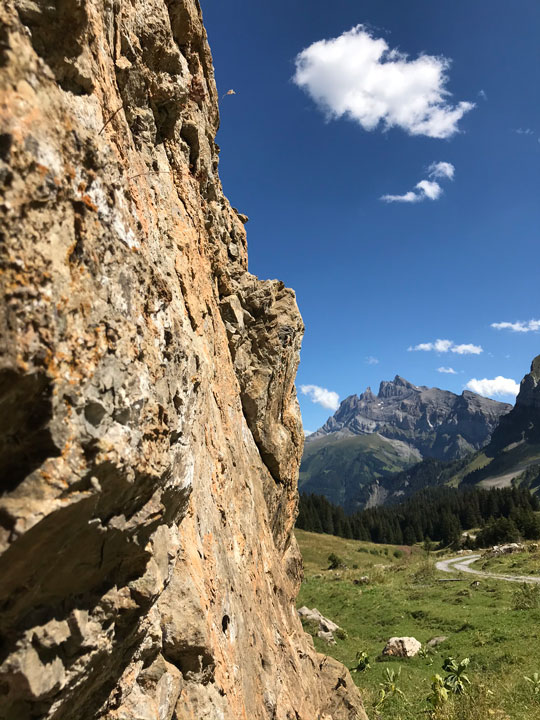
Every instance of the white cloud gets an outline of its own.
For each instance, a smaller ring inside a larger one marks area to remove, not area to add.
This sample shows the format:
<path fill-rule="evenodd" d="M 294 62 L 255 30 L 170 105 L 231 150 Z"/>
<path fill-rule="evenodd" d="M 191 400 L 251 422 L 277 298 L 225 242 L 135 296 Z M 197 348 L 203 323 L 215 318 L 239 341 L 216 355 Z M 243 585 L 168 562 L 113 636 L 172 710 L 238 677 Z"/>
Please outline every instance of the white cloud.
<path fill-rule="evenodd" d="M 365 358 L 365 362 L 369 365 L 375 365 L 379 363 L 379 359 L 373 356 L 368 356 Z"/>
<path fill-rule="evenodd" d="M 529 128 L 519 128 L 515 130 L 515 133 L 521 135 L 533 135 L 535 134 L 533 130 Z"/>
<path fill-rule="evenodd" d="M 439 183 L 433 180 L 423 179 L 416 184 L 414 190 L 408 192 L 402 195 L 397 195 L 389 194 L 383 195 L 380 199 L 386 202 L 397 202 L 414 203 L 422 201 L 426 199 L 436 200 L 442 195 L 443 191 Z M 453 179 L 455 168 L 450 162 L 433 162 L 428 169 L 428 177 L 434 178 Z"/>
<path fill-rule="evenodd" d="M 337 410 L 339 406 L 339 396 L 336 392 L 328 390 L 315 385 L 302 385 L 300 388 L 302 393 L 310 398 L 313 403 L 316 403 L 328 409 Z"/>
<path fill-rule="evenodd" d="M 462 345 L 457 345 L 451 348 L 451 352 L 456 353 L 461 355 L 466 354 L 473 354 L 477 355 L 483 352 L 483 347 L 472 344 L 460 344 Z"/>
<path fill-rule="evenodd" d="M 438 182 L 431 181 L 427 180 L 423 180 L 417 183 L 416 188 L 420 190 L 423 195 L 431 200 L 435 200 L 439 198 L 442 193 L 442 189 Z"/>
<path fill-rule="evenodd" d="M 454 375 L 458 373 L 452 368 L 450 367 L 443 367 L 445 366 L 437 368 L 437 372 L 445 374 L 450 374 Z"/>
<path fill-rule="evenodd" d="M 484 100 L 485 101 L 487 101 L 487 96 L 486 92 L 482 89 L 478 92 L 478 96 Z"/>
<path fill-rule="evenodd" d="M 375 130 L 381 123 L 384 129 L 398 127 L 413 135 L 424 135 L 436 138 L 447 138 L 458 132 L 458 124 L 464 114 L 474 107 L 474 102 L 459 102 L 456 106 L 449 102 L 450 92 L 446 89 L 450 60 L 441 56 L 421 55 L 415 59 L 409 59 L 405 53 L 390 48 L 384 39 L 374 37 L 364 25 L 358 25 L 336 38 L 317 41 L 297 55 L 294 82 L 305 90 L 331 120 L 345 116 L 357 122 L 367 131 Z"/>
<path fill-rule="evenodd" d="M 540 330 L 540 320 L 531 320 L 527 322 L 506 322 L 492 323 L 490 327 L 500 330 L 506 329 L 515 332 L 525 333 L 530 332 L 535 332 Z"/>
<path fill-rule="evenodd" d="M 310 430 L 304 429 L 304 433 L 305 437 L 307 437 L 315 432 Z"/>
<path fill-rule="evenodd" d="M 410 346 L 407 351 L 434 351 L 440 353 L 444 353 L 451 352 L 462 355 L 465 354 L 479 354 L 483 352 L 483 347 L 472 344 L 464 344 L 456 345 L 452 340 L 438 339 L 435 342 L 421 343 L 415 346 Z"/>
<path fill-rule="evenodd" d="M 381 200 L 388 202 L 396 202 L 415 203 L 420 201 L 424 199 L 423 195 L 410 191 L 402 195 L 395 195 L 387 194 L 381 197 Z"/>
<path fill-rule="evenodd" d="M 487 397 L 514 396 L 518 394 L 520 386 L 512 379 L 499 376 L 492 379 L 485 378 L 481 380 L 474 378 L 467 383 L 465 387 L 471 391 Z"/>
<path fill-rule="evenodd" d="M 440 161 L 442 162 L 435 162 L 430 165 L 428 169 L 429 177 L 453 179 L 455 172 L 455 168 L 453 164 L 446 162 Z"/>

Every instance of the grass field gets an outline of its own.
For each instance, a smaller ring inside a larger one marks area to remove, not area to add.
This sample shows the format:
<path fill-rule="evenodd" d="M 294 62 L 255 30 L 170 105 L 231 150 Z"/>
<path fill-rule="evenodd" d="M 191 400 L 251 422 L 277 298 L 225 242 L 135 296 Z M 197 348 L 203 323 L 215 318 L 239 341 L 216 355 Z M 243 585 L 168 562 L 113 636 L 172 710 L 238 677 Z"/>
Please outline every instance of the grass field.
<path fill-rule="evenodd" d="M 350 668 L 354 667 L 356 654 L 365 651 L 370 659 L 370 669 L 352 674 L 361 689 L 369 716 L 389 720 L 416 720 L 433 717 L 442 720 L 540 720 L 540 687 L 524 679 L 540 671 L 539 637 L 540 633 L 540 599 L 534 590 L 525 597 L 522 585 L 493 580 L 483 580 L 475 586 L 472 575 L 452 576 L 434 570 L 434 553 L 429 556 L 420 548 L 400 548 L 377 545 L 300 531 L 295 531 L 305 564 L 305 579 L 298 598 L 298 606 L 317 607 L 320 612 L 338 624 L 346 632 L 333 647 L 314 637 L 317 649 L 338 659 Z M 472 684 L 465 696 L 454 696 L 434 715 L 430 715 L 427 701 L 433 674 L 444 675 L 441 664 L 448 655 L 458 659 L 471 658 L 467 673 Z M 438 636 L 448 637 L 432 654 L 409 659 L 385 660 L 380 657 L 386 641 L 393 636 L 413 636 L 423 644 Z M 398 670 L 402 669 L 398 683 L 404 697 L 397 695 L 376 709 L 376 705 L 386 669 Z M 332 552 L 340 557 L 347 568 L 328 570 L 328 557 Z M 501 566 L 501 572 L 525 573 L 524 567 L 509 568 Z M 369 575 L 369 584 L 359 585 L 353 582 Z M 538 562 L 533 553 L 527 553 L 528 563 Z"/>
<path fill-rule="evenodd" d="M 521 552 L 498 556 L 486 559 L 480 559 L 474 565 L 474 567 L 481 570 L 503 574 L 526 575 L 531 575 L 540 576 L 540 550 L 537 543 L 533 543 L 532 547 L 534 551 L 527 550 Z"/>

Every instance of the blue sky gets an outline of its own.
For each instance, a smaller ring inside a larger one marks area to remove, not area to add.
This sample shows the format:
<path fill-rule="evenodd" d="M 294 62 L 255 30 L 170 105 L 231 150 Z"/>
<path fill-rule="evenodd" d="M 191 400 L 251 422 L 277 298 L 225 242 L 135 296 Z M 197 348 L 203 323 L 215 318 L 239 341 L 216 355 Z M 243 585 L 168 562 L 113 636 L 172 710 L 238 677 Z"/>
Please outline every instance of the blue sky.
<path fill-rule="evenodd" d="M 438 386 L 460 393 L 469 381 L 500 378 L 519 382 L 540 349 L 540 336 L 536 324 L 495 329 L 493 323 L 525 323 L 540 319 L 538 265 L 540 217 L 540 86 L 538 82 L 540 5 L 536 0 L 411 0 L 275 0 L 271 3 L 249 0 L 201 0 L 221 94 L 236 92 L 221 99 L 220 171 L 224 189 L 232 204 L 251 218 L 247 226 L 251 271 L 263 278 L 279 278 L 295 290 L 306 327 L 297 384 L 323 388 L 343 398 L 399 374 L 418 385 Z M 298 391 L 306 430 L 316 430 L 333 411 L 334 395 L 315 394 L 324 406 Z M 500 381 L 476 386 L 486 394 L 513 386 Z M 434 172 L 434 162 L 453 165 L 454 179 Z M 305 49 L 302 77 L 295 84 L 296 59 Z M 416 202 L 380 199 L 410 193 Z M 441 367 L 454 369 L 455 374 L 438 372 Z M 433 345 L 438 338 L 454 343 Z M 512 395 L 498 395 L 501 400 L 512 401 Z M 420 180 L 439 184 L 419 186 Z"/>

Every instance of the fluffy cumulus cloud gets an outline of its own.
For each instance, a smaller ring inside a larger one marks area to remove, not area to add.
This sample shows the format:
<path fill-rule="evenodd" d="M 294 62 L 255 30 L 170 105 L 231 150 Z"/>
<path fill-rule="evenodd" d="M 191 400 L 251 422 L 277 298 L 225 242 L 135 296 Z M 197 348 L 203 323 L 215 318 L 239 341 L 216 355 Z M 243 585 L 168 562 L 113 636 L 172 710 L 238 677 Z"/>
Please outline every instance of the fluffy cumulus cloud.
<path fill-rule="evenodd" d="M 536 332 L 540 330 L 540 320 L 531 320 L 526 322 L 504 322 L 492 323 L 491 326 L 492 328 L 500 330 L 509 330 L 513 332 L 524 333 L 532 332 Z"/>
<path fill-rule="evenodd" d="M 450 374 L 454 375 L 458 373 L 451 367 L 445 367 L 443 366 L 436 369 L 440 373 L 446 374 Z"/>
<path fill-rule="evenodd" d="M 297 55 L 294 82 L 306 91 L 331 120 L 345 116 L 355 121 L 369 132 L 381 126 L 385 129 L 398 127 L 413 135 L 423 135 L 435 138 L 447 138 L 458 132 L 458 124 L 464 115 L 474 107 L 474 103 L 462 101 L 454 105 L 450 100 L 450 92 L 446 89 L 450 60 L 441 56 L 422 55 L 412 60 L 405 53 L 390 48 L 384 39 L 375 37 L 365 25 L 358 25 L 336 38 L 317 41 Z"/>
<path fill-rule="evenodd" d="M 387 194 L 382 196 L 381 200 L 388 202 L 417 203 L 427 199 L 436 200 L 442 195 L 443 191 L 442 187 L 436 179 L 453 179 L 455 172 L 455 167 L 450 163 L 441 161 L 432 163 L 428 169 L 428 179 L 424 179 L 420 181 L 415 185 L 414 190 L 409 191 L 401 195 L 397 195 Z"/>
<path fill-rule="evenodd" d="M 339 405 L 339 396 L 336 392 L 328 390 L 315 385 L 302 385 L 300 389 L 302 393 L 310 398 L 313 403 L 319 404 L 323 407 L 334 411 L 338 409 Z"/>
<path fill-rule="evenodd" d="M 466 384 L 465 388 L 483 396 L 492 397 L 511 396 L 515 397 L 518 393 L 520 387 L 516 381 L 510 378 L 506 378 L 502 376 L 498 376 L 492 379 L 479 379 L 473 378 Z"/>
<path fill-rule="evenodd" d="M 472 344 L 455 344 L 453 341 L 444 339 L 438 339 L 433 342 L 423 343 L 408 348 L 409 351 L 423 351 L 427 352 L 432 351 L 439 353 L 443 353 L 452 352 L 460 355 L 471 354 L 476 355 L 483 352 L 483 348 L 480 346 Z"/>

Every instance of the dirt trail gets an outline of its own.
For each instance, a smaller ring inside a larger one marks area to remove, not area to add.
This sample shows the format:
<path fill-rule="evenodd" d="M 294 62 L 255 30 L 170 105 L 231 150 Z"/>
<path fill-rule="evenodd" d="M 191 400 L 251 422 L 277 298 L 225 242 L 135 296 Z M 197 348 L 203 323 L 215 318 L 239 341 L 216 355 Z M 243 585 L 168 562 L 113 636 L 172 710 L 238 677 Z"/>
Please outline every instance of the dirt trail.
<path fill-rule="evenodd" d="M 510 582 L 528 583 L 533 584 L 540 583 L 540 577 L 532 576 L 510 575 L 506 575 L 482 571 L 469 567 L 481 557 L 480 553 L 475 555 L 461 556 L 438 561 L 436 564 L 436 568 L 441 571 L 449 573 L 456 572 L 464 572 L 487 578 L 502 580 Z"/>

